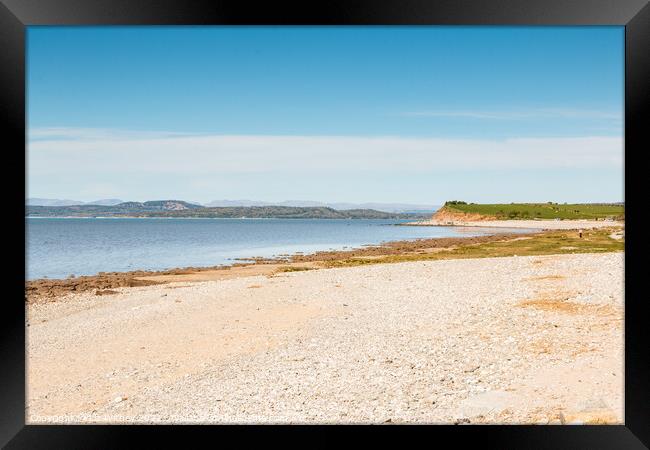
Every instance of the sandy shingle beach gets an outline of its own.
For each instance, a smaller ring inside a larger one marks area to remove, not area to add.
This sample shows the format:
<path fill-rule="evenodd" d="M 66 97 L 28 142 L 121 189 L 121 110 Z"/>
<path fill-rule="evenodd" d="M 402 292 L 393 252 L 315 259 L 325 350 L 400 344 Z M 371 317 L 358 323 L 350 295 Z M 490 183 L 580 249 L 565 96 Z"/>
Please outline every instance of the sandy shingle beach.
<path fill-rule="evenodd" d="M 622 423 L 623 414 L 623 252 L 425 261 L 325 269 L 199 282 L 191 281 L 148 286 L 116 288 L 117 295 L 71 294 L 56 302 L 27 304 L 27 423 L 386 423 Z"/>

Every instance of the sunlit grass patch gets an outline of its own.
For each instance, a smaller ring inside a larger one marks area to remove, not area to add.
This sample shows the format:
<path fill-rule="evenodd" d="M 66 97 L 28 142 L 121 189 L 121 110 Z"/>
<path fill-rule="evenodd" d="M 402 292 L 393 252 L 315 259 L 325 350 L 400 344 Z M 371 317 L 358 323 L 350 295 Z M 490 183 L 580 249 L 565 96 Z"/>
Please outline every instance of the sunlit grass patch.
<path fill-rule="evenodd" d="M 614 239 L 610 236 L 612 229 L 601 228 L 601 229 L 584 231 L 581 239 L 576 231 L 554 231 L 542 232 L 523 240 L 515 236 L 513 238 L 500 241 L 466 245 L 460 245 L 445 252 L 417 253 L 410 253 L 379 256 L 371 259 L 354 257 L 326 262 L 326 267 L 340 267 L 357 266 L 370 264 L 451 259 L 544 255 L 583 253 L 600 253 L 624 250 L 624 239 Z"/>
<path fill-rule="evenodd" d="M 279 268 L 278 267 L 278 272 L 282 273 L 293 272 L 297 272 L 313 270 L 316 269 L 312 267 L 296 266 L 283 266 Z"/>
<path fill-rule="evenodd" d="M 620 204 L 562 204 L 549 202 L 545 203 L 521 203 L 499 204 L 478 204 L 453 201 L 445 203 L 444 208 L 451 212 L 455 211 L 467 214 L 478 214 L 499 219 L 566 219 L 570 220 L 583 219 L 599 219 L 610 218 L 619 220 L 624 217 L 625 207 Z"/>

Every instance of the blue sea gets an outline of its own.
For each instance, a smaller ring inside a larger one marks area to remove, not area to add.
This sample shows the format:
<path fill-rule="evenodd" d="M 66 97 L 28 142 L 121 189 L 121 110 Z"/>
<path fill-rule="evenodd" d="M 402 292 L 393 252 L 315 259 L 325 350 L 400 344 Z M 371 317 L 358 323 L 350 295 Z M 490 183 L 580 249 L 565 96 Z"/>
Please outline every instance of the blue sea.
<path fill-rule="evenodd" d="M 26 218 L 26 239 L 27 279 L 50 278 L 65 278 L 71 275 L 92 275 L 100 272 L 142 270 L 160 270 L 179 267 L 211 266 L 236 263 L 238 258 L 269 257 L 300 252 L 307 253 L 331 249 L 337 250 L 398 240 L 439 237 L 473 236 L 507 231 L 520 232 L 528 230 L 517 230 L 446 227 L 415 227 L 393 226 L 404 221 L 390 220 L 249 219 L 89 218 Z"/>

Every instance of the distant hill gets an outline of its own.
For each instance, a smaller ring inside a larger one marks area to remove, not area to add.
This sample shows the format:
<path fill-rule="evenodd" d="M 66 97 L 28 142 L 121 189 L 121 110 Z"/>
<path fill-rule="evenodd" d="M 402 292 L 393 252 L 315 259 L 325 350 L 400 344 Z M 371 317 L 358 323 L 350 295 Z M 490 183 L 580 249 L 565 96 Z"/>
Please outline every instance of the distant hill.
<path fill-rule="evenodd" d="M 215 200 L 202 205 L 200 202 L 182 202 L 190 205 L 210 207 L 237 207 L 270 206 L 309 207 L 323 207 L 332 208 L 338 210 L 371 209 L 379 211 L 394 213 L 400 213 L 421 214 L 432 213 L 439 209 L 440 205 L 431 205 L 400 203 L 386 203 L 372 202 L 364 203 L 324 202 L 304 200 L 288 200 L 276 202 L 271 202 L 251 200 Z M 150 204 L 153 202 L 130 202 L 117 199 L 103 199 L 87 202 L 65 199 L 33 198 L 28 198 L 26 204 L 30 206 L 69 206 L 86 205 L 115 206 L 121 204 Z"/>
<path fill-rule="evenodd" d="M 618 220 L 624 219 L 625 206 L 620 203 L 597 203 L 579 204 L 555 203 L 551 202 L 541 203 L 480 204 L 468 203 L 461 201 L 449 201 L 434 215 L 433 219 L 452 218 L 455 214 L 458 219 L 475 220 L 495 219 L 499 220 L 506 219 L 601 219 L 610 218 Z"/>
<path fill-rule="evenodd" d="M 241 207 L 264 206 L 282 206 L 305 207 L 310 207 L 325 206 L 323 203 L 314 201 L 303 201 L 291 200 L 275 202 L 260 201 L 243 199 L 241 200 L 215 200 L 205 204 L 206 207 Z"/>
<path fill-rule="evenodd" d="M 123 200 L 117 199 L 102 199 L 93 201 L 89 202 L 84 203 L 88 205 L 92 205 L 111 206 L 116 205 L 124 202 Z"/>
<path fill-rule="evenodd" d="M 180 217 L 203 218 L 298 218 L 321 219 L 411 219 L 423 217 L 428 217 L 429 213 L 424 215 L 392 213 L 368 209 L 338 210 L 326 207 L 255 206 L 249 207 L 206 207 L 182 201 L 172 200 L 141 202 L 125 202 L 111 206 L 94 205 L 40 206 L 28 205 L 26 211 L 27 217 Z"/>
<path fill-rule="evenodd" d="M 27 205 L 42 206 L 61 206 L 80 205 L 85 203 L 83 202 L 66 199 L 59 199 L 37 198 L 27 198 Z"/>
<path fill-rule="evenodd" d="M 199 208 L 203 208 L 203 206 L 183 201 L 175 200 L 159 200 L 157 201 L 135 202 L 123 202 L 113 206 L 114 208 L 129 211 L 141 211 L 145 212 L 160 211 L 180 211 Z"/>
<path fill-rule="evenodd" d="M 250 200 L 215 200 L 204 205 L 210 207 L 229 207 L 272 206 L 309 207 L 323 207 L 332 208 L 338 210 L 365 209 L 370 209 L 387 212 L 400 213 L 404 213 L 408 212 L 415 213 L 432 213 L 441 207 L 437 205 L 403 204 L 401 203 L 348 203 L 338 202 L 330 203 L 314 201 L 290 200 L 275 202 L 270 202 Z"/>
<path fill-rule="evenodd" d="M 84 205 L 96 205 L 109 206 L 116 205 L 123 202 L 123 200 L 117 199 L 102 199 L 89 202 L 85 202 L 65 199 L 32 198 L 28 198 L 26 204 L 36 206 L 61 206 Z"/>

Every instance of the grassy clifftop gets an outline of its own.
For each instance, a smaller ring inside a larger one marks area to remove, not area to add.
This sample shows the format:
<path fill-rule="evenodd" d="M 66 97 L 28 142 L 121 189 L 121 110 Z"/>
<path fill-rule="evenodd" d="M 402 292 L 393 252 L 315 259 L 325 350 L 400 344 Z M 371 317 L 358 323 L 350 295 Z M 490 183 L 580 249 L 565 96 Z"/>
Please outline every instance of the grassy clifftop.
<path fill-rule="evenodd" d="M 603 219 L 610 218 L 618 220 L 624 219 L 624 204 L 584 204 L 532 203 L 488 204 L 477 204 L 458 201 L 447 201 L 440 212 L 449 214 L 478 215 L 496 219 Z"/>

